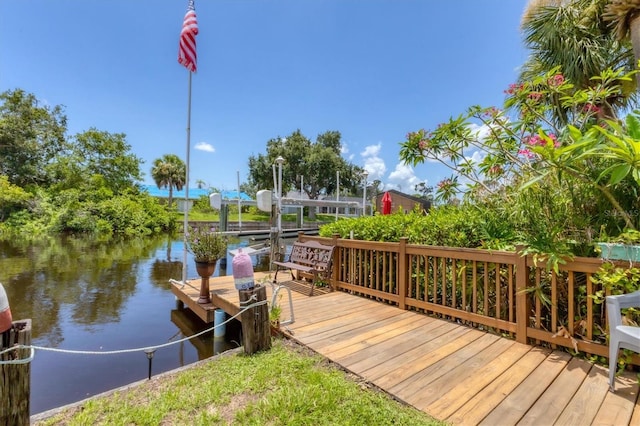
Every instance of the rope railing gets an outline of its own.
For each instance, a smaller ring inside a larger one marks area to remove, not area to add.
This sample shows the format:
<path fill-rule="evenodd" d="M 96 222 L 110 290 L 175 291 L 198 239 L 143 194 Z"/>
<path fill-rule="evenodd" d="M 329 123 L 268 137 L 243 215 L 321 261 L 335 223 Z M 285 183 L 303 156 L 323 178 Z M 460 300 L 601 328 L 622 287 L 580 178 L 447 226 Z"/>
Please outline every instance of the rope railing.
<path fill-rule="evenodd" d="M 246 311 L 255 307 L 267 304 L 266 300 L 247 305 L 237 313 L 221 323 L 190 336 L 178 340 L 157 345 L 134 348 L 117 350 L 103 351 L 98 351 L 78 350 L 54 348 L 32 345 L 16 345 L 10 348 L 0 351 L 0 355 L 13 351 L 21 349 L 30 349 L 31 352 L 29 357 L 21 359 L 4 361 L 0 361 L 0 365 L 7 364 L 26 364 L 34 359 L 36 350 L 62 353 L 69 354 L 96 355 L 111 355 L 136 352 L 150 353 L 158 349 L 181 343 L 202 335 L 226 324 L 239 316 Z M 256 300 L 255 295 L 249 300 Z"/>

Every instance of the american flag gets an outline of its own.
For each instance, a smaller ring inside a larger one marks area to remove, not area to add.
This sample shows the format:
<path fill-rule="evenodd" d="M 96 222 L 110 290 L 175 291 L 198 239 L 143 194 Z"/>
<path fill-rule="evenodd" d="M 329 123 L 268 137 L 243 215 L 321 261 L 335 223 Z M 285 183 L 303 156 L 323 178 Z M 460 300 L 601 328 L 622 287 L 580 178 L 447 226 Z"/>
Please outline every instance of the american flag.
<path fill-rule="evenodd" d="M 187 68 L 190 72 L 196 72 L 197 64 L 196 42 L 195 37 L 198 33 L 198 27 L 194 4 L 194 0 L 190 0 L 184 19 L 180 36 L 179 47 L 178 62 Z"/>

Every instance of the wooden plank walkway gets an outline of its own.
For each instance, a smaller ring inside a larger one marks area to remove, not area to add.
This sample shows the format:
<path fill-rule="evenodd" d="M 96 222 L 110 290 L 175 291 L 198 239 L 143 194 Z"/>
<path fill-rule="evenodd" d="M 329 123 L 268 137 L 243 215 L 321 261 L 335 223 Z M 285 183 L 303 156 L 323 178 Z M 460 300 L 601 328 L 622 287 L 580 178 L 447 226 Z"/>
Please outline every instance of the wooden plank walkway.
<path fill-rule="evenodd" d="M 295 321 L 284 330 L 289 336 L 399 399 L 439 419 L 458 425 L 640 425 L 640 402 L 638 398 L 638 379 L 630 372 L 616 379 L 616 393 L 608 392 L 608 369 L 571 356 L 564 352 L 530 346 L 465 326 L 398 309 L 392 306 L 342 292 L 306 296 L 306 290 L 293 291 Z M 213 291 L 233 284 L 231 277 L 211 279 Z M 281 301 L 284 319 L 289 317 L 288 302 L 285 295 Z"/>

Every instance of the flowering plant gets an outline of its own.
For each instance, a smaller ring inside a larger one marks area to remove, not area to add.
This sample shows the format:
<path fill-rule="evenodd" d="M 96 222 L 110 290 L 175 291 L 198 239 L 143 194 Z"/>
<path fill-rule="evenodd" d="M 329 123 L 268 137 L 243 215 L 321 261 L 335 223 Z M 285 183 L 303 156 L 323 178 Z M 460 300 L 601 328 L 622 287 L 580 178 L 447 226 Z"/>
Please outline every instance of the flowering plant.
<path fill-rule="evenodd" d="M 214 228 L 198 227 L 192 227 L 186 235 L 187 248 L 194 256 L 196 262 L 207 262 L 212 263 L 225 256 L 227 249 L 227 237 L 220 233 L 216 232 Z"/>

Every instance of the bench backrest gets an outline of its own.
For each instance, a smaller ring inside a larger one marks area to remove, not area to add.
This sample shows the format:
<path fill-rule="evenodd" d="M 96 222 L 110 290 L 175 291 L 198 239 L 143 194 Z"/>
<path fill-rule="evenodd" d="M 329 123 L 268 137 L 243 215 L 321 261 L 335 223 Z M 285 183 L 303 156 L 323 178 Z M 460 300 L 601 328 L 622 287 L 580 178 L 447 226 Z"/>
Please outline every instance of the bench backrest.
<path fill-rule="evenodd" d="M 291 262 L 313 267 L 319 270 L 326 270 L 330 267 L 333 255 L 334 246 L 330 246 L 319 243 L 315 241 L 301 242 L 293 242 L 293 244 L 289 260 Z"/>

